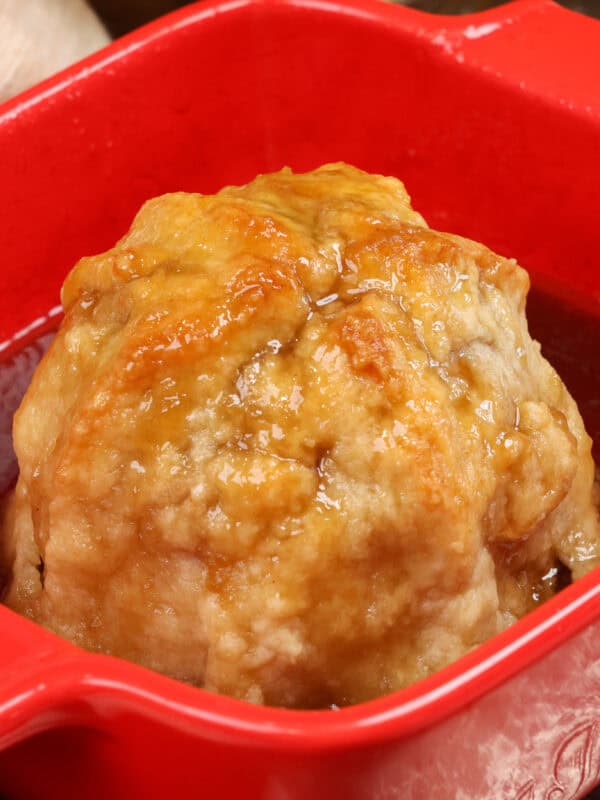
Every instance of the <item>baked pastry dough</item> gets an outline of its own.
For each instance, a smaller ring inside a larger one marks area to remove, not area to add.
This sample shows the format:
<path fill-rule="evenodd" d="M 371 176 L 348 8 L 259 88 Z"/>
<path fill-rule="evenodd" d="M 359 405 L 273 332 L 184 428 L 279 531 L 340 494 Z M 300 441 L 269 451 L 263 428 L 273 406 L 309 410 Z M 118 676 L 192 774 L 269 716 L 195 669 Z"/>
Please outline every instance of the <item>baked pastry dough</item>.
<path fill-rule="evenodd" d="M 402 687 L 438 669 L 510 624 L 555 591 L 562 572 L 577 577 L 598 563 L 599 523 L 592 499 L 593 467 L 589 442 L 575 403 L 528 333 L 524 308 L 529 282 L 524 269 L 473 241 L 429 229 L 399 182 L 337 163 L 300 176 L 285 170 L 209 196 L 179 193 L 156 198 L 142 208 L 127 235 L 109 253 L 81 260 L 66 280 L 62 296 L 66 317 L 15 418 L 14 437 L 21 473 L 4 529 L 13 572 L 6 601 L 13 608 L 87 649 L 128 658 L 168 675 L 257 703 L 307 708 L 358 702 Z"/>

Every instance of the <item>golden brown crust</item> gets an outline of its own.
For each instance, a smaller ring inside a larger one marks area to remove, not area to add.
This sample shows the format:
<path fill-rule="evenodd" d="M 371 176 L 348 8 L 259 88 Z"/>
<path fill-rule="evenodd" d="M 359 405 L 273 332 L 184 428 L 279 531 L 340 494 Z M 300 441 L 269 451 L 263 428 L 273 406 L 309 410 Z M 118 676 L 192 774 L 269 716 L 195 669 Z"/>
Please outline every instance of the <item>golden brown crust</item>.
<path fill-rule="evenodd" d="M 174 194 L 152 200 L 141 210 L 128 234 L 111 252 L 79 262 L 63 286 L 66 321 L 34 379 L 15 422 L 15 441 L 21 469 L 14 522 L 8 525 L 17 550 L 8 604 L 85 647 L 124 656 L 188 681 L 257 702 L 298 706 L 356 702 L 407 684 L 441 667 L 525 613 L 554 591 L 558 558 L 577 576 L 598 562 L 598 518 L 591 500 L 593 472 L 589 441 L 573 401 L 528 334 L 524 311 L 529 279 L 520 267 L 473 242 L 427 229 L 398 180 L 368 175 L 345 165 L 329 165 L 304 176 L 285 171 L 209 196 Z"/>

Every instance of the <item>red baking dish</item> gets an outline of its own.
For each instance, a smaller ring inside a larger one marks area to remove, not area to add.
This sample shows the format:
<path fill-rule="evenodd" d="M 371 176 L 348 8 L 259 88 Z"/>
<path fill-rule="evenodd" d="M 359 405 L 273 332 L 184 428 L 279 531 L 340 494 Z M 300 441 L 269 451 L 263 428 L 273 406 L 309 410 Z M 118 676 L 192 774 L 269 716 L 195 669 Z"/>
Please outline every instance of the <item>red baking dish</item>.
<path fill-rule="evenodd" d="M 333 159 L 401 177 L 431 225 L 479 239 L 504 254 L 515 256 L 531 272 L 534 286 L 529 311 L 532 329 L 576 396 L 597 447 L 600 443 L 600 274 L 597 262 L 600 215 L 600 24 L 544 0 L 522 0 L 483 14 L 452 18 L 436 17 L 372 0 L 226 0 L 193 5 L 135 33 L 0 108 L 1 251 L 0 334 L 5 358 L 27 339 L 22 332 L 51 324 L 61 281 L 78 257 L 108 248 L 125 230 L 144 199 L 169 190 L 212 191 L 288 164 L 299 171 Z M 0 795 L 7 798 L 261 798 L 265 800 L 438 798 L 536 800 L 575 800 L 600 781 L 600 574 L 595 571 L 519 623 L 439 673 L 409 689 L 348 709 L 306 712 L 257 707 L 186 686 L 117 659 L 85 653 L 0 607 Z"/>

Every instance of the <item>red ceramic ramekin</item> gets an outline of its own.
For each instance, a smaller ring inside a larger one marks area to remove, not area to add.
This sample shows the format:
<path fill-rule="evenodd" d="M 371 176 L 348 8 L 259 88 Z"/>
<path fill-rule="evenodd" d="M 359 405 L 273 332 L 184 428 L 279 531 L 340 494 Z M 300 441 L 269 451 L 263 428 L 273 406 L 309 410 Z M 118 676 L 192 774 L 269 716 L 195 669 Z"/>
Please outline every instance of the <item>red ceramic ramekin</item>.
<path fill-rule="evenodd" d="M 600 230 L 600 24 L 544 0 L 524 0 L 471 17 L 435 17 L 372 0 L 226 0 L 193 5 L 139 31 L 10 102 L 0 110 L 0 339 L 18 345 L 18 333 L 56 305 L 60 283 L 77 257 L 106 249 L 126 230 L 136 209 L 147 197 L 171 190 L 212 191 L 288 164 L 299 170 L 340 158 L 369 170 L 400 176 L 432 226 L 468 235 L 520 260 L 533 275 L 532 326 L 577 397 L 591 432 L 600 443 L 600 275 L 597 264 Z M 593 573 L 499 636 L 428 680 L 379 700 L 338 711 L 300 712 L 258 707 L 194 689 L 119 660 L 85 653 L 0 607 L 0 795 L 10 798 L 235 798 L 272 800 L 445 799 L 575 800 L 600 780 L 600 575 Z"/>

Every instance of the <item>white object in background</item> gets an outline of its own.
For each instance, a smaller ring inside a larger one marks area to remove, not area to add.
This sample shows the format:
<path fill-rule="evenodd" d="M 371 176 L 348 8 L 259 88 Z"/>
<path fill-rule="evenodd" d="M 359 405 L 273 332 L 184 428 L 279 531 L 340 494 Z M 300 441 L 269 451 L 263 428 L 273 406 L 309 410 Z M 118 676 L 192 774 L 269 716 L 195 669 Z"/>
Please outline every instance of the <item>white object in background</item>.
<path fill-rule="evenodd" d="M 0 0 L 0 103 L 106 44 L 109 40 L 108 34 L 94 13 L 84 0 Z"/>

